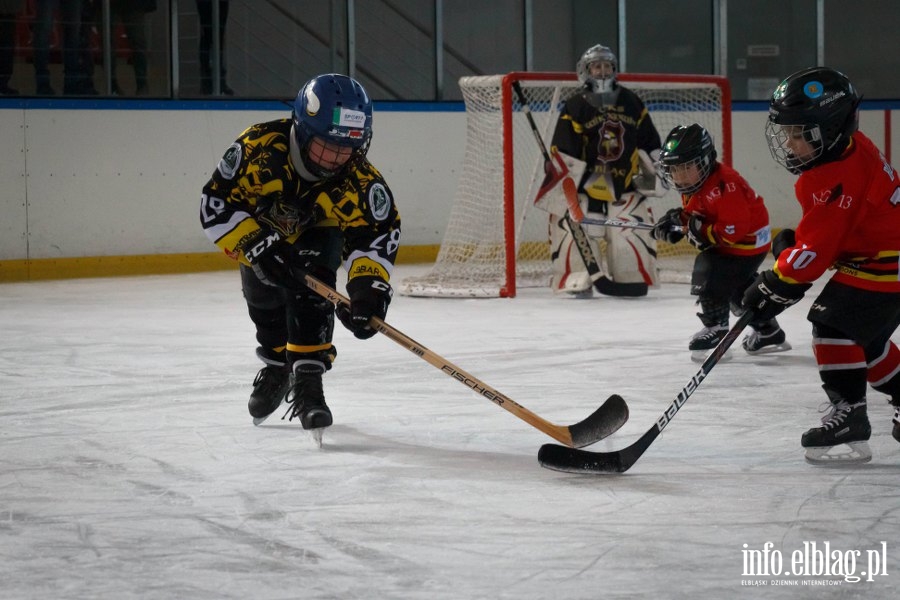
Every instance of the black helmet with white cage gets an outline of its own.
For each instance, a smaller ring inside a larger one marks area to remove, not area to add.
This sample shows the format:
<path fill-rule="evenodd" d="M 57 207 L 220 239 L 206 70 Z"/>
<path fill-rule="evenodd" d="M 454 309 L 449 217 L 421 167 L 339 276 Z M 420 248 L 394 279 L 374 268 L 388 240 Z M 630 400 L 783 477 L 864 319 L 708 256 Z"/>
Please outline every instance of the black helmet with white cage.
<path fill-rule="evenodd" d="M 660 152 L 658 167 L 664 180 L 681 193 L 688 194 L 696 192 L 703 184 L 711 173 L 717 157 L 717 153 L 711 136 L 705 128 L 696 123 L 688 126 L 680 125 L 675 127 L 667 136 Z M 676 167 L 689 167 L 696 164 L 699 177 L 696 182 L 689 184 L 678 184 L 673 180 L 672 169 Z"/>
<path fill-rule="evenodd" d="M 766 133 L 770 151 L 775 160 L 791 172 L 796 174 L 820 164 L 838 159 L 849 143 L 851 135 L 858 129 L 858 108 L 861 98 L 848 78 L 841 72 L 825 67 L 812 67 L 792 74 L 779 84 L 771 97 Z M 811 151 L 799 156 L 792 151 L 790 139 L 801 137 L 810 146 Z"/>

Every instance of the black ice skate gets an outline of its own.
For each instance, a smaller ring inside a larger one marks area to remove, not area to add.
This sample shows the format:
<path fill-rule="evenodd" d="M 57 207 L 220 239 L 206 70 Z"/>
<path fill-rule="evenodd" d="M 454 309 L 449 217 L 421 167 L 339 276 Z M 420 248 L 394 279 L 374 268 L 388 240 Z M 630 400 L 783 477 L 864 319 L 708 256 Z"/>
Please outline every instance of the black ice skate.
<path fill-rule="evenodd" d="M 748 354 L 753 355 L 787 351 L 793 348 L 786 340 L 785 333 L 774 319 L 766 324 L 752 329 L 751 333 L 744 337 L 742 341 L 742 347 Z"/>
<path fill-rule="evenodd" d="M 333 421 L 332 414 L 325 401 L 322 382 L 322 375 L 325 369 L 323 364 L 317 361 L 297 361 L 294 365 L 294 378 L 288 398 L 288 402 L 292 405 L 288 419 L 298 418 L 304 430 L 318 430 L 318 435 L 314 435 L 317 443 L 321 445 L 321 430 L 332 425 Z"/>
<path fill-rule="evenodd" d="M 267 417 L 279 407 L 290 387 L 290 371 L 285 363 L 267 358 L 262 354 L 261 349 L 257 349 L 257 356 L 267 364 L 258 373 L 253 384 L 254 388 L 248 404 L 248 409 L 253 419 L 254 425 L 258 425 L 265 421 Z"/>
<path fill-rule="evenodd" d="M 801 438 L 801 444 L 806 450 L 806 461 L 812 464 L 820 464 L 863 463 L 871 460 L 872 454 L 867 442 L 871 435 L 871 427 L 868 420 L 865 399 L 853 404 L 839 398 L 832 397 L 830 411 L 822 419 L 822 426 L 808 430 Z"/>
<path fill-rule="evenodd" d="M 696 362 L 703 362 L 710 351 L 716 347 L 729 331 L 728 327 L 724 325 L 712 325 L 704 328 L 693 335 L 689 343 L 689 349 L 691 352 L 691 359 Z M 730 350 L 719 360 L 721 362 L 731 359 Z"/>

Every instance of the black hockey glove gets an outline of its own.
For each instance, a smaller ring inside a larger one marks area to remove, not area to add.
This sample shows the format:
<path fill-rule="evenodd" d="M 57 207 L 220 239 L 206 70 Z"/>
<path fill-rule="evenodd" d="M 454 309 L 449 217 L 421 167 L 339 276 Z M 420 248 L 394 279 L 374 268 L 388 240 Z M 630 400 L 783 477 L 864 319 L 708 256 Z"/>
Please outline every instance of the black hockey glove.
<path fill-rule="evenodd" d="M 392 295 L 392 288 L 388 283 L 378 278 L 369 276 L 361 276 L 348 280 L 347 289 L 350 301 L 349 309 L 343 302 L 336 309 L 336 314 L 343 325 L 359 339 L 369 339 L 377 333 L 376 329 L 370 327 L 369 322 L 372 317 L 385 318 Z"/>
<path fill-rule="evenodd" d="M 664 240 L 671 244 L 676 244 L 684 238 L 684 233 L 682 217 L 683 212 L 681 208 L 672 208 L 667 211 L 654 226 L 650 233 L 652 238 L 659 241 Z"/>
<path fill-rule="evenodd" d="M 744 307 L 755 312 L 754 321 L 767 321 L 774 318 L 788 307 L 797 303 L 811 286 L 811 284 L 793 284 L 785 282 L 778 277 L 771 269 L 760 274 L 744 293 L 743 302 Z"/>
<path fill-rule="evenodd" d="M 288 243 L 283 240 L 278 232 L 264 228 L 244 246 L 244 253 L 258 279 L 266 285 L 296 289 L 306 288 L 303 282 L 305 271 Z"/>
<path fill-rule="evenodd" d="M 791 229 L 782 229 L 774 238 L 772 244 L 772 253 L 777 261 L 781 253 L 788 248 L 793 247 L 796 243 L 795 231 Z"/>
<path fill-rule="evenodd" d="M 701 251 L 705 250 L 713 246 L 713 243 L 709 241 L 703 230 L 704 223 L 702 219 L 695 215 L 696 216 L 691 216 L 688 223 L 687 232 L 688 241 L 696 248 Z"/>

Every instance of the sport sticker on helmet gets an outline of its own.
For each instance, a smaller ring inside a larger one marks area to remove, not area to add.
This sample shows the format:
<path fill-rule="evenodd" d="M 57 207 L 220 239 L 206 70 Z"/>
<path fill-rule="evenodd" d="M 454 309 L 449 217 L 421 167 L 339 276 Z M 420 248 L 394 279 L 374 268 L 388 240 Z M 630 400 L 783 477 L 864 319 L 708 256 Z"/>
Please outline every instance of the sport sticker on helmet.
<path fill-rule="evenodd" d="M 232 179 L 240 166 L 242 155 L 242 147 L 237 141 L 228 148 L 217 166 L 218 170 L 225 179 Z"/>
<path fill-rule="evenodd" d="M 382 183 L 376 183 L 369 189 L 368 199 L 371 213 L 374 219 L 379 222 L 385 220 L 389 215 L 392 205 L 390 196 Z"/>
<path fill-rule="evenodd" d="M 340 126 L 360 129 L 365 126 L 366 115 L 361 111 L 336 106 L 333 111 L 333 124 Z"/>

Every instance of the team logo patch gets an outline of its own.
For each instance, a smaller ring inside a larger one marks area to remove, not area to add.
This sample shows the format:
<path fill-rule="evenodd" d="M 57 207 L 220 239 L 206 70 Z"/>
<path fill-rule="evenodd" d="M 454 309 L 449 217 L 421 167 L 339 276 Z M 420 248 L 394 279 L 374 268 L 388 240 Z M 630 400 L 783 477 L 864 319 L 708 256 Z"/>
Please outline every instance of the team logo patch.
<path fill-rule="evenodd" d="M 305 94 L 306 104 L 307 102 L 306 111 L 309 116 L 315 116 L 319 111 L 321 107 L 321 103 L 312 86 L 309 86 Z"/>
<path fill-rule="evenodd" d="M 371 214 L 376 221 L 384 221 L 388 216 L 392 206 L 392 201 L 385 187 L 380 183 L 376 183 L 369 190 L 368 198 Z"/>
<path fill-rule="evenodd" d="M 221 175 L 226 179 L 232 179 L 240 166 L 242 157 L 242 147 L 237 141 L 228 148 L 219 163 L 217 168 Z"/>
<path fill-rule="evenodd" d="M 814 99 L 818 98 L 822 96 L 824 87 L 819 81 L 813 80 L 806 83 L 803 88 L 804 94 L 808 96 L 809 98 Z"/>
<path fill-rule="evenodd" d="M 613 162 L 619 159 L 622 155 L 624 151 L 624 127 L 621 122 L 613 121 L 605 121 L 598 133 L 598 154 L 597 159 L 605 163 Z"/>

